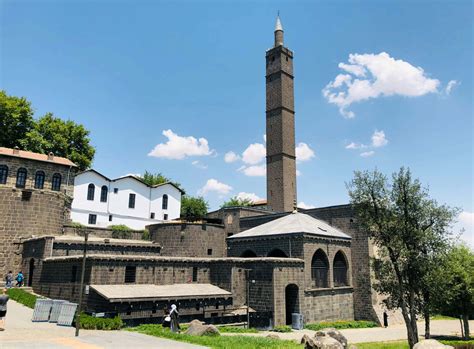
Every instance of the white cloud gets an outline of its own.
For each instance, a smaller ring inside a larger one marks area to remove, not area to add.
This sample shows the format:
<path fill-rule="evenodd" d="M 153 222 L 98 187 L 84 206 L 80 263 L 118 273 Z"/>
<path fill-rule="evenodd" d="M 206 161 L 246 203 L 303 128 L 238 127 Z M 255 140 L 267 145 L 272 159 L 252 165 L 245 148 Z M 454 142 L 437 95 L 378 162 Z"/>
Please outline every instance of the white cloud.
<path fill-rule="evenodd" d="M 376 153 L 373 151 L 366 151 L 368 152 L 363 152 L 359 155 L 362 157 L 370 157 L 374 155 Z"/>
<path fill-rule="evenodd" d="M 307 204 L 302 201 L 300 202 L 299 202 L 297 206 L 299 207 L 297 208 L 308 209 L 315 208 L 315 206 L 310 204 Z"/>
<path fill-rule="evenodd" d="M 229 193 L 233 188 L 230 186 L 226 184 L 222 183 L 215 179 L 208 179 L 206 183 L 198 192 L 199 195 L 206 195 L 206 194 L 211 192 L 215 192 L 221 195 L 224 195 Z"/>
<path fill-rule="evenodd" d="M 238 171 L 242 172 L 247 176 L 253 177 L 257 177 L 266 176 L 266 166 L 264 165 L 253 165 L 251 166 L 243 166 L 238 169 Z"/>
<path fill-rule="evenodd" d="M 314 151 L 305 143 L 299 142 L 295 149 L 296 153 L 296 157 L 297 161 L 301 162 L 308 161 L 315 156 Z"/>
<path fill-rule="evenodd" d="M 244 200 L 249 200 L 253 202 L 259 201 L 260 200 L 264 200 L 257 195 L 254 193 L 240 192 L 235 196 L 239 199 Z"/>
<path fill-rule="evenodd" d="M 247 148 L 242 154 L 242 160 L 247 164 L 254 165 L 259 163 L 265 159 L 266 155 L 266 149 L 264 145 L 260 143 L 253 143 L 255 144 L 250 144 Z"/>
<path fill-rule="evenodd" d="M 226 153 L 224 157 L 224 161 L 227 163 L 231 163 L 239 160 L 240 158 L 241 157 L 232 151 L 230 151 Z"/>
<path fill-rule="evenodd" d="M 153 150 L 147 155 L 154 157 L 172 159 L 182 159 L 188 156 L 203 156 L 210 155 L 214 152 L 209 149 L 208 140 L 204 138 L 197 139 L 191 136 L 183 137 L 178 135 L 169 129 L 170 130 L 163 130 L 162 134 L 169 139 L 166 143 L 161 143 L 155 146 Z"/>
<path fill-rule="evenodd" d="M 367 147 L 366 145 L 353 142 L 349 143 L 349 144 L 345 146 L 345 149 L 362 149 Z"/>
<path fill-rule="evenodd" d="M 200 161 L 196 160 L 192 162 L 192 166 L 193 165 L 198 168 L 201 169 L 206 169 L 209 167 L 206 165 L 201 163 Z"/>
<path fill-rule="evenodd" d="M 392 58 L 388 53 L 384 52 L 377 54 L 349 54 L 349 64 L 343 63 L 339 63 L 339 68 L 353 75 L 345 74 L 340 74 L 324 88 L 322 92 L 327 101 L 338 106 L 341 114 L 347 118 L 351 118 L 355 116 L 354 112 L 346 109 L 353 103 L 359 102 L 374 98 L 396 95 L 412 97 L 421 96 L 430 93 L 438 92 L 439 80 L 429 78 L 421 67 L 416 67 L 405 61 Z"/>
<path fill-rule="evenodd" d="M 445 89 L 445 91 L 446 95 L 450 95 L 451 92 L 453 88 L 459 85 L 459 82 L 455 80 L 450 80 L 447 85 Z"/>
<path fill-rule="evenodd" d="M 474 248 L 474 212 L 463 211 L 459 214 L 458 218 L 458 222 L 454 225 L 454 233 L 461 233 L 461 238 L 473 248 Z"/>
<path fill-rule="evenodd" d="M 385 146 L 388 142 L 388 140 L 386 139 L 384 131 L 381 131 L 375 130 L 371 138 L 372 140 L 372 146 L 375 147 L 380 147 Z"/>
<path fill-rule="evenodd" d="M 301 174 L 301 170 L 300 172 L 297 168 L 296 172 L 296 176 L 299 176 L 297 177 L 301 176 L 302 172 Z"/>

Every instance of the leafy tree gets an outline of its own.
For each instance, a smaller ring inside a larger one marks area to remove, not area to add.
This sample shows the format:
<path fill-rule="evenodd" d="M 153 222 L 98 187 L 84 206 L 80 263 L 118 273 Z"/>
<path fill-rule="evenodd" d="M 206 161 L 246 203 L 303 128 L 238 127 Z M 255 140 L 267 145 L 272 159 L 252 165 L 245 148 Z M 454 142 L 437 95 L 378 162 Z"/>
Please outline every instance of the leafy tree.
<path fill-rule="evenodd" d="M 208 202 L 204 200 L 204 198 L 200 196 L 198 197 L 194 197 L 183 195 L 181 199 L 181 217 L 188 219 L 195 219 L 204 217 L 207 214 L 209 206 Z"/>
<path fill-rule="evenodd" d="M 423 188 L 418 180 L 413 180 L 410 171 L 401 168 L 399 172 L 393 174 L 391 185 L 385 176 L 376 170 L 372 172 L 355 172 L 354 178 L 348 185 L 351 202 L 357 215 L 360 227 L 369 233 L 374 243 L 378 248 L 378 255 L 373 262 L 375 274 L 377 280 L 374 286 L 375 290 L 387 296 L 386 305 L 390 308 L 401 308 L 402 313 L 407 330 L 409 345 L 411 349 L 418 341 L 417 316 L 422 310 L 430 310 L 423 306 L 424 296 L 423 291 L 426 285 L 425 279 L 434 263 L 429 263 L 433 256 L 440 255 L 445 249 L 449 242 L 448 229 L 458 210 L 443 206 L 439 206 L 428 194 L 428 190 Z"/>
<path fill-rule="evenodd" d="M 240 206 L 251 206 L 253 203 L 253 201 L 247 198 L 240 198 L 236 196 L 234 196 L 227 201 L 222 204 L 221 207 L 221 208 L 225 207 Z"/>
<path fill-rule="evenodd" d="M 25 138 L 26 134 L 32 129 L 34 124 L 33 115 L 33 110 L 31 107 L 31 103 L 22 97 L 8 96 L 5 91 L 1 90 L 0 93 L 0 146 L 5 147 L 12 148 L 21 146 L 21 140 Z"/>
<path fill-rule="evenodd" d="M 90 143 L 89 132 L 83 125 L 77 124 L 70 120 L 65 121 L 55 116 L 51 113 L 48 113 L 36 122 L 31 130 L 26 133 L 25 137 L 20 141 L 21 145 L 24 149 L 40 153 L 47 153 L 52 152 L 57 156 L 65 157 L 76 163 L 81 170 L 89 168 L 95 153 L 95 149 Z"/>
<path fill-rule="evenodd" d="M 470 336 L 469 321 L 469 317 L 474 317 L 474 252 L 465 245 L 459 245 L 451 248 L 448 252 L 441 260 L 432 274 L 432 279 L 433 300 L 435 309 L 443 314 L 462 318 L 464 326 L 464 338 L 469 340 Z"/>
<path fill-rule="evenodd" d="M 167 177 L 166 177 L 159 172 L 154 174 L 148 171 L 145 171 L 144 175 L 139 177 L 142 181 L 151 186 L 157 185 L 165 183 L 171 183 L 175 185 L 177 187 L 183 190 L 180 183 L 173 181 Z"/>

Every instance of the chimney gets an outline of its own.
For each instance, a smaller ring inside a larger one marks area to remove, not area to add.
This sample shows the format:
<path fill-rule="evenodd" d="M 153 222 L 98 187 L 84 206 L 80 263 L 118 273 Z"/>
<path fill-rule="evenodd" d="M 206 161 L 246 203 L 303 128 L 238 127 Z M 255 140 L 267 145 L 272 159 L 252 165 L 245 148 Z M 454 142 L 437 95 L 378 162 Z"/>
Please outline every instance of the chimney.
<path fill-rule="evenodd" d="M 48 155 L 48 159 L 49 161 L 53 161 L 54 159 L 54 153 L 53 152 L 49 152 Z"/>
<path fill-rule="evenodd" d="M 13 154 L 15 155 L 19 155 L 19 147 L 17 146 L 15 146 L 13 150 Z"/>

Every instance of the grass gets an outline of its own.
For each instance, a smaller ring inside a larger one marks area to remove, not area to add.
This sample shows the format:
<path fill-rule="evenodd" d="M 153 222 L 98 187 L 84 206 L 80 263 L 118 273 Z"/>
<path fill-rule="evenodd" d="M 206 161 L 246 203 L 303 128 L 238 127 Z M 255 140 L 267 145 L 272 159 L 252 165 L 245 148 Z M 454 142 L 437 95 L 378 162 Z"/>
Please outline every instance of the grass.
<path fill-rule="evenodd" d="M 120 330 L 123 326 L 123 322 L 120 317 L 116 316 L 115 318 L 99 318 L 95 317 L 82 313 L 81 312 L 80 319 L 80 324 L 81 328 L 85 329 L 98 330 Z"/>
<path fill-rule="evenodd" d="M 380 342 L 360 343 L 356 344 L 358 349 L 408 349 L 409 347 L 407 341 L 393 341 L 389 342 Z M 474 340 L 463 341 L 461 340 L 439 340 L 444 344 L 450 345 L 455 347 L 460 346 L 464 348 L 468 348 L 469 346 L 473 346 L 470 348 L 474 348 Z"/>
<path fill-rule="evenodd" d="M 232 326 L 219 326 L 218 328 L 221 333 L 256 333 L 260 332 L 256 329 L 254 328 L 248 328 Z"/>
<path fill-rule="evenodd" d="M 458 319 L 453 317 L 442 315 L 435 315 L 429 318 L 432 320 L 460 320 Z"/>
<path fill-rule="evenodd" d="M 128 329 L 128 330 L 154 336 L 206 346 L 217 349 L 255 349 L 259 348 L 274 349 L 303 349 L 303 345 L 297 344 L 295 342 L 261 337 L 243 336 L 198 336 L 194 336 L 174 333 L 160 325 L 140 325 L 140 326 Z"/>
<path fill-rule="evenodd" d="M 282 326 L 275 326 L 272 330 L 273 332 L 277 332 L 284 333 L 292 332 L 292 330 L 290 326 L 286 325 Z"/>
<path fill-rule="evenodd" d="M 7 292 L 8 296 L 13 300 L 30 308 L 34 309 L 37 298 L 42 298 L 27 292 L 20 288 L 9 288 Z"/>
<path fill-rule="evenodd" d="M 322 322 L 306 324 L 305 327 L 307 329 L 317 331 L 326 328 L 346 329 L 357 328 L 367 328 L 378 327 L 377 323 L 370 321 L 336 321 L 334 322 Z"/>

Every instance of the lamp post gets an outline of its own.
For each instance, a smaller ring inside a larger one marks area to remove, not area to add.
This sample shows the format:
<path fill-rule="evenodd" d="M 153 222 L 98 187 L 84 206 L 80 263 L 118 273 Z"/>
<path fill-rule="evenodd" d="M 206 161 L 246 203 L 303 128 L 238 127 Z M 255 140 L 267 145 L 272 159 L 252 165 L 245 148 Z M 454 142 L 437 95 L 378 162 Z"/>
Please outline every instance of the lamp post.
<path fill-rule="evenodd" d="M 255 280 L 250 280 L 250 271 L 252 271 L 252 269 L 244 269 L 246 273 L 246 303 L 247 307 L 246 308 L 247 322 L 246 327 L 249 328 L 250 320 L 249 304 L 250 294 L 250 281 L 252 281 L 252 283 L 255 283 Z"/>
<path fill-rule="evenodd" d="M 86 263 L 87 245 L 89 232 L 85 230 L 84 235 L 84 244 L 83 251 L 82 268 L 81 273 L 80 290 L 78 307 L 76 315 L 76 329 L 75 334 L 76 338 L 79 334 L 80 324 L 80 314 L 82 310 L 82 302 L 84 291 L 85 293 L 84 286 L 85 271 Z"/>

